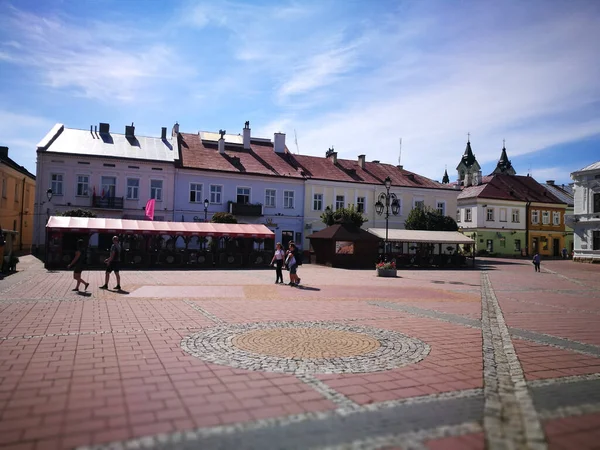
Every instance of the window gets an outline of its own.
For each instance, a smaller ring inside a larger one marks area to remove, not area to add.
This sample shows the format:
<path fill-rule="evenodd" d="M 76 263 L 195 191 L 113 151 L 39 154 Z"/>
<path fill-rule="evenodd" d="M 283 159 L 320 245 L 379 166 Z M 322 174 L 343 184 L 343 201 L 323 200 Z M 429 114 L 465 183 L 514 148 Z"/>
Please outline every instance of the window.
<path fill-rule="evenodd" d="M 276 207 L 276 190 L 272 189 L 266 189 L 265 194 L 265 206 L 268 207 Z"/>
<path fill-rule="evenodd" d="M 541 238 L 540 236 L 540 241 L 541 249 L 545 251 L 547 251 L 549 247 L 549 242 L 547 238 L 548 237 L 543 236 Z"/>
<path fill-rule="evenodd" d="M 52 189 L 53 195 L 63 195 L 63 175 L 61 174 L 51 174 L 51 184 L 50 188 Z"/>
<path fill-rule="evenodd" d="M 486 220 L 489 221 L 494 221 L 494 209 L 492 208 L 487 208 L 486 213 L 487 215 Z"/>
<path fill-rule="evenodd" d="M 515 223 L 519 223 L 520 221 L 520 213 L 518 209 L 513 209 L 512 212 L 512 222 Z"/>
<path fill-rule="evenodd" d="M 538 210 L 534 210 L 532 211 L 531 212 L 531 223 L 534 224 L 539 224 L 539 212 Z"/>
<path fill-rule="evenodd" d="M 15 190 L 14 201 L 17 203 L 19 200 L 19 195 L 18 197 L 19 191 L 19 184 L 17 181 L 15 184 Z"/>
<path fill-rule="evenodd" d="M 222 202 L 222 186 L 220 185 L 211 185 L 210 188 L 210 203 L 215 204 L 221 204 Z"/>
<path fill-rule="evenodd" d="M 202 196 L 202 184 L 198 183 L 190 183 L 190 194 L 189 201 L 192 203 L 199 203 L 203 201 Z"/>
<path fill-rule="evenodd" d="M 2 181 L 2 196 L 3 198 L 7 198 L 7 182 L 6 178 L 3 178 Z"/>
<path fill-rule="evenodd" d="M 594 193 L 593 196 L 593 212 L 595 213 L 599 213 L 600 211 L 600 193 Z"/>
<path fill-rule="evenodd" d="M 507 209 L 505 208 L 500 208 L 500 219 L 499 217 L 500 222 L 507 222 Z"/>
<path fill-rule="evenodd" d="M 560 225 L 560 212 L 556 212 L 556 211 L 552 213 L 553 221 L 553 225 L 558 226 Z"/>
<path fill-rule="evenodd" d="M 151 199 L 155 199 L 157 201 L 162 201 L 163 180 L 151 180 L 150 189 L 150 197 Z"/>
<path fill-rule="evenodd" d="M 466 208 L 465 211 L 465 222 L 471 222 L 472 220 L 472 212 L 471 208 Z"/>
<path fill-rule="evenodd" d="M 365 213 L 365 207 L 366 201 L 365 197 L 357 197 L 356 208 L 357 212 L 364 213 Z"/>
<path fill-rule="evenodd" d="M 113 197 L 115 196 L 116 186 L 116 178 L 114 177 L 102 177 L 101 180 L 101 185 L 102 187 L 101 192 L 101 196 L 104 197 Z"/>
<path fill-rule="evenodd" d="M 493 240 L 489 239 L 488 239 L 486 243 L 486 246 L 488 253 L 492 253 L 493 251 Z"/>
<path fill-rule="evenodd" d="M 594 230 L 593 233 L 593 243 L 592 241 L 593 246 L 593 250 L 600 250 L 600 231 Z"/>
<path fill-rule="evenodd" d="M 130 178 L 128 179 L 127 180 L 127 196 L 126 198 L 130 200 L 138 200 L 139 198 L 139 179 L 134 179 Z"/>
<path fill-rule="evenodd" d="M 89 176 L 85 175 L 78 175 L 77 178 L 77 191 L 76 195 L 79 196 L 89 196 Z"/>
<path fill-rule="evenodd" d="M 416 209 L 423 209 L 424 207 L 424 200 L 422 199 L 414 199 L 413 202 L 413 208 Z"/>
<path fill-rule="evenodd" d="M 443 216 L 445 216 L 445 206 L 446 206 L 445 202 L 437 202 L 437 209 L 438 213 L 439 213 Z"/>
<path fill-rule="evenodd" d="M 323 208 L 323 194 L 313 194 L 313 210 L 317 211 L 321 211 Z"/>
<path fill-rule="evenodd" d="M 514 243 L 515 251 L 520 252 L 521 250 L 521 240 L 519 239 L 515 239 Z"/>
<path fill-rule="evenodd" d="M 456 214 L 456 222 L 461 222 L 461 210 L 459 209 L 457 209 Z"/>
<path fill-rule="evenodd" d="M 335 210 L 337 210 L 345 207 L 345 197 L 342 195 L 337 195 L 336 197 Z"/>
<path fill-rule="evenodd" d="M 543 211 L 542 214 L 542 222 L 545 226 L 546 225 L 550 223 L 550 215 L 548 211 Z"/>
<path fill-rule="evenodd" d="M 288 208 L 289 209 L 294 208 L 294 191 L 284 191 L 284 208 Z"/>
<path fill-rule="evenodd" d="M 238 187 L 237 190 L 237 195 L 236 202 L 238 203 L 245 204 L 249 204 L 250 202 L 250 188 L 244 187 Z"/>

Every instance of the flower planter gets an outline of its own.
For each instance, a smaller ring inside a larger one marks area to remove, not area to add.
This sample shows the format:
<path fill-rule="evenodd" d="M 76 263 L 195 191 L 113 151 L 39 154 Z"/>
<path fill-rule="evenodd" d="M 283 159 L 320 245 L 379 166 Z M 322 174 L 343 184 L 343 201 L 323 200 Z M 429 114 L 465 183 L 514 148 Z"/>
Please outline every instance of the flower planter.
<path fill-rule="evenodd" d="M 397 269 L 379 269 L 378 267 L 377 272 L 377 276 L 380 277 L 397 277 Z"/>

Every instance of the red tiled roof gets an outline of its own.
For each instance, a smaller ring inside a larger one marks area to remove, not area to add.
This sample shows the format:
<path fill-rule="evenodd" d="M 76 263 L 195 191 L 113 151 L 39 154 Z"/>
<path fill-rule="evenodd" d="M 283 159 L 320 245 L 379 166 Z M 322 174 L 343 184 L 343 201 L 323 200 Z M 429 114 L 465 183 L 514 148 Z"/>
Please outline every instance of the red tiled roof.
<path fill-rule="evenodd" d="M 463 189 L 459 195 L 458 200 L 470 198 L 481 198 L 517 201 L 564 204 L 563 202 L 545 188 L 532 177 L 524 176 L 501 174 L 497 174 L 491 176 L 483 177 L 481 185 L 470 186 Z"/>
<path fill-rule="evenodd" d="M 245 149 L 239 145 L 225 144 L 225 153 L 220 155 L 216 142 L 203 141 L 198 134 L 181 133 L 180 147 L 181 151 L 181 163 L 183 167 L 227 172 L 274 176 L 290 176 L 301 178 L 300 173 L 291 165 L 287 162 L 285 157 L 274 152 L 272 143 L 251 143 L 251 149 Z"/>

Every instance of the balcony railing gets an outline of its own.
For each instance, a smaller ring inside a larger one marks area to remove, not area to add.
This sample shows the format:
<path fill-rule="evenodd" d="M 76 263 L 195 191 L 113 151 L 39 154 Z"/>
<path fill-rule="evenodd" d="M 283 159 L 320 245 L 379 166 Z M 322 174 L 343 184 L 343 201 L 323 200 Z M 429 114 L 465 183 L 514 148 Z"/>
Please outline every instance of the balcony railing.
<path fill-rule="evenodd" d="M 233 202 L 229 204 L 229 212 L 234 215 L 239 216 L 263 216 L 262 205 L 260 204 L 253 204 L 233 203 Z"/>
<path fill-rule="evenodd" d="M 124 209 L 124 197 L 106 197 L 102 198 L 100 197 L 96 197 L 91 199 L 91 205 L 93 208 L 108 209 Z"/>

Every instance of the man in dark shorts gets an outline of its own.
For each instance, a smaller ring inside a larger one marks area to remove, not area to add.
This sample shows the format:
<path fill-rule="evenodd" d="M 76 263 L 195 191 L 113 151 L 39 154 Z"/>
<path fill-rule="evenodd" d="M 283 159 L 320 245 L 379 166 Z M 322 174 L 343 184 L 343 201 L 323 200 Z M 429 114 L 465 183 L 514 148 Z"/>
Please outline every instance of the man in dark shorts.
<path fill-rule="evenodd" d="M 110 273 L 114 271 L 117 282 L 117 284 L 114 289 L 117 290 L 121 290 L 120 281 L 119 267 L 121 258 L 121 248 L 118 237 L 114 236 L 112 240 L 113 243 L 110 250 L 110 256 L 104 262 L 108 265 L 105 274 L 105 284 L 99 288 L 102 289 L 108 289 L 108 285 Z"/>

